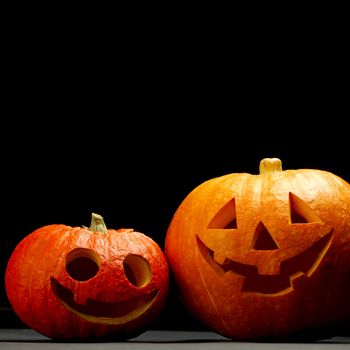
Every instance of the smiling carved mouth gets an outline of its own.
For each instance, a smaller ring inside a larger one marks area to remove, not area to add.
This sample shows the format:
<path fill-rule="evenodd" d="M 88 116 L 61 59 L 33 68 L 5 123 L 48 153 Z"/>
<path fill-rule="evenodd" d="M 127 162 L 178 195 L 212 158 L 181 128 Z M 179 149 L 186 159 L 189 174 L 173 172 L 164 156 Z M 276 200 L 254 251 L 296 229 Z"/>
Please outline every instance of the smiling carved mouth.
<path fill-rule="evenodd" d="M 74 299 L 74 293 L 60 284 L 57 280 L 51 277 L 51 283 L 52 289 L 55 295 L 65 308 L 84 319 L 91 322 L 117 325 L 126 323 L 142 315 L 154 302 L 160 290 L 153 291 L 145 295 L 130 299 L 122 302 L 108 303 L 87 299 L 86 304 L 82 305 L 75 302 Z"/>
<path fill-rule="evenodd" d="M 297 279 L 303 276 L 310 277 L 317 268 L 328 250 L 332 241 L 333 229 L 331 231 L 302 253 L 281 262 L 280 267 L 280 273 L 275 275 L 267 275 L 259 274 L 257 266 L 245 264 L 226 258 L 223 265 L 214 260 L 214 251 L 207 247 L 200 238 L 196 235 L 197 244 L 200 252 L 206 261 L 215 271 L 221 275 L 231 272 L 238 274 L 245 277 L 242 289 L 243 292 L 254 292 L 274 296 L 277 294 L 287 293 L 293 290 L 293 285 Z"/>

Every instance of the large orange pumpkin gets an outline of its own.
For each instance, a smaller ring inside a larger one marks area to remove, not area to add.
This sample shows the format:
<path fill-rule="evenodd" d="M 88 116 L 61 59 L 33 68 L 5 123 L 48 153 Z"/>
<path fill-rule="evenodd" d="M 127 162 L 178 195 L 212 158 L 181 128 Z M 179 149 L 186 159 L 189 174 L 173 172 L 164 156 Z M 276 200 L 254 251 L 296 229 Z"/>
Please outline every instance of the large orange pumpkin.
<path fill-rule="evenodd" d="M 189 311 L 206 325 L 219 333 L 234 339 L 254 339 L 268 337 L 283 337 L 350 319 L 350 185 L 339 177 L 329 172 L 314 169 L 282 170 L 281 160 L 267 157 L 260 162 L 260 174 L 234 173 L 208 180 L 197 187 L 186 197 L 177 210 L 169 226 L 165 243 L 165 252 L 183 300 Z"/>
<path fill-rule="evenodd" d="M 163 253 L 157 243 L 147 236 L 131 229 L 107 229 L 101 216 L 93 214 L 90 228 L 61 225 L 48 225 L 36 230 L 24 238 L 16 247 L 9 260 L 5 273 L 6 290 L 9 300 L 20 319 L 30 327 L 51 338 L 58 339 L 83 339 L 112 337 L 118 339 L 125 339 L 136 335 L 145 330 L 159 315 L 165 303 L 169 279 L 168 266 Z"/>

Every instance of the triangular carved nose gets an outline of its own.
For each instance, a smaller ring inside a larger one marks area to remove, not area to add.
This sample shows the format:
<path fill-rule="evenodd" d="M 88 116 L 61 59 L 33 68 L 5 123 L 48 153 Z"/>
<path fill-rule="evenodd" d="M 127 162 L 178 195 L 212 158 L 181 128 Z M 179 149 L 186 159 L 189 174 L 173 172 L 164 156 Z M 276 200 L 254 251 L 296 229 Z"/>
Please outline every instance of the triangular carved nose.
<path fill-rule="evenodd" d="M 259 222 L 255 231 L 253 238 L 251 249 L 260 250 L 274 250 L 279 249 L 277 244 L 262 222 Z"/>

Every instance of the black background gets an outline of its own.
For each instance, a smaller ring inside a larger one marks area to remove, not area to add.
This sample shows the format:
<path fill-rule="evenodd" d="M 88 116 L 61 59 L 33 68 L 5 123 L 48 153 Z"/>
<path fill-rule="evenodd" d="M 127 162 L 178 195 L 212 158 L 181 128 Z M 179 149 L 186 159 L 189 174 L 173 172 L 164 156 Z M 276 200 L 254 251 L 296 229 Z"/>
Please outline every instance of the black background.
<path fill-rule="evenodd" d="M 18 19 L 8 29 L 3 57 L 3 88 L 1 154 L 2 171 L 0 268 L 3 276 L 8 258 L 18 242 L 35 229 L 47 224 L 62 223 L 71 226 L 89 225 L 92 211 L 101 214 L 109 228 L 131 227 L 152 237 L 163 248 L 167 228 L 176 209 L 189 192 L 205 180 L 233 172 L 258 173 L 259 161 L 265 157 L 279 157 L 285 169 L 312 168 L 330 171 L 350 182 L 349 137 L 348 127 L 349 105 L 348 89 L 349 73 L 345 48 L 339 36 L 330 35 L 327 28 L 299 30 L 293 22 L 281 30 L 282 24 L 234 31 L 228 22 L 219 28 L 189 27 L 185 30 L 175 21 L 166 27 L 167 19 L 157 25 L 148 22 L 138 26 L 105 23 L 98 28 L 92 20 L 79 25 L 71 18 L 63 22 L 47 17 L 42 22 L 28 21 L 21 25 Z M 162 326 L 179 328 L 197 324 L 182 309 L 172 291 L 162 319 Z M 3 284 L 0 288 L 0 305 L 4 311 L 10 307 Z M 7 325 L 18 324 L 17 318 L 7 317 Z"/>

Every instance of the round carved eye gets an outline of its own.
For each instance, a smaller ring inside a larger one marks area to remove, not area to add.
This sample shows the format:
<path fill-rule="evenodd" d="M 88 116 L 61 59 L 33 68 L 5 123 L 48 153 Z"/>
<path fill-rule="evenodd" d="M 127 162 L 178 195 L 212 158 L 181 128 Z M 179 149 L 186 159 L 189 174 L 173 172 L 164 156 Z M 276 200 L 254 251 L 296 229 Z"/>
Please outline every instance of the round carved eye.
<path fill-rule="evenodd" d="M 74 279 L 81 282 L 86 281 L 92 278 L 98 273 L 100 265 L 100 258 L 98 254 L 92 250 L 84 248 L 77 248 L 68 253 L 66 259 L 66 270 L 69 276 Z"/>
<path fill-rule="evenodd" d="M 152 276 L 152 272 L 149 264 L 146 259 L 138 255 L 130 254 L 125 257 L 123 264 L 124 266 L 124 271 L 126 276 L 130 283 L 137 287 L 143 287 L 147 285 L 150 281 Z"/>

